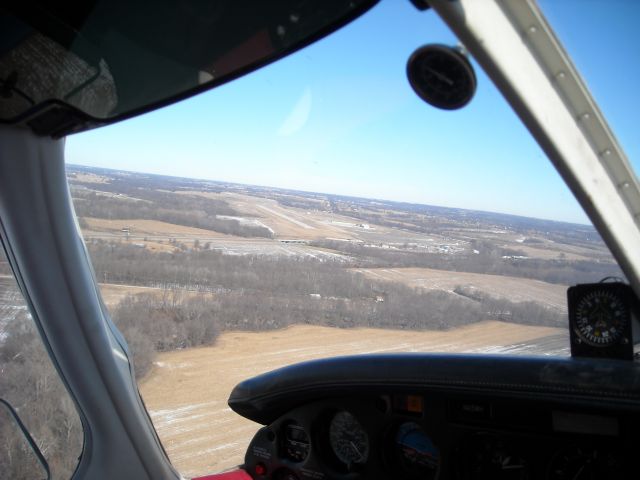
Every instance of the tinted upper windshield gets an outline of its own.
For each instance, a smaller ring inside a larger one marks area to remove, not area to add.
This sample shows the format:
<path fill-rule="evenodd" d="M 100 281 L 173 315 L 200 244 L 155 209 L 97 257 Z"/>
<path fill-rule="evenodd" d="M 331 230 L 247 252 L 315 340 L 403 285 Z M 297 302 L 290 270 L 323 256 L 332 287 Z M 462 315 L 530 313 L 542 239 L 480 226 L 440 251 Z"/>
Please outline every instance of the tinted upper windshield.
<path fill-rule="evenodd" d="M 192 2 L 85 2 L 80 6 L 18 4 L 0 15 L 0 86 L 0 120 L 13 120 L 52 101 L 68 104 L 92 118 L 107 119 L 133 113 L 150 106 L 210 87 L 295 49 L 353 18 L 371 5 L 369 0 L 345 0 L 326 2 L 295 0 L 274 2 L 242 1 Z"/>

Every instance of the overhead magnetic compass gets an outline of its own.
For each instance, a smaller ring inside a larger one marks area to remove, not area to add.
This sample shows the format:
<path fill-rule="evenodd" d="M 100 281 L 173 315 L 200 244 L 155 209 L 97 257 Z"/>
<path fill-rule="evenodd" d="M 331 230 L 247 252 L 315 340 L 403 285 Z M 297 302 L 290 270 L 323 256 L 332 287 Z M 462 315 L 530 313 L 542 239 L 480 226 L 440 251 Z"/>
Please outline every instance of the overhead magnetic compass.
<path fill-rule="evenodd" d="M 407 64 L 407 74 L 411 87 L 421 99 L 435 107 L 447 110 L 455 110 L 466 106 L 475 94 L 477 82 L 476 77 L 472 66 L 465 54 L 463 49 L 437 44 L 421 46 L 410 57 Z"/>

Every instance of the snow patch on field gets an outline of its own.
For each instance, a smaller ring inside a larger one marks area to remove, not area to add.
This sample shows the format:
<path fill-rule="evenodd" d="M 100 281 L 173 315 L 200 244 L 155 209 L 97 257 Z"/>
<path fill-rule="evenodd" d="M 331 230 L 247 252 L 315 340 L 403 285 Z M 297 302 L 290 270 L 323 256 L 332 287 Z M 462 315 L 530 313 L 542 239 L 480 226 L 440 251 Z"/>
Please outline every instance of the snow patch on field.
<path fill-rule="evenodd" d="M 186 416 L 190 416 L 190 413 L 201 408 L 213 406 L 220 402 L 215 401 L 211 402 L 198 403 L 169 409 L 153 410 L 148 411 L 153 418 L 158 418 L 164 421 L 172 421 L 176 419 L 180 419 Z"/>
<path fill-rule="evenodd" d="M 250 218 L 235 216 L 219 215 L 215 216 L 220 219 L 230 220 L 234 220 L 238 222 L 242 225 L 247 226 L 261 227 L 266 229 L 270 231 L 271 233 L 275 235 L 275 231 L 259 220 L 254 218 Z"/>
<path fill-rule="evenodd" d="M 181 369 L 188 368 L 192 365 L 191 364 L 186 362 L 180 363 L 168 363 L 160 361 L 157 361 L 152 364 L 160 368 L 177 369 Z"/>
<path fill-rule="evenodd" d="M 13 277 L 3 274 L 0 278 L 0 343 L 7 337 L 6 329 L 9 324 L 17 319 L 29 319 L 31 318 L 24 300 L 15 283 Z"/>

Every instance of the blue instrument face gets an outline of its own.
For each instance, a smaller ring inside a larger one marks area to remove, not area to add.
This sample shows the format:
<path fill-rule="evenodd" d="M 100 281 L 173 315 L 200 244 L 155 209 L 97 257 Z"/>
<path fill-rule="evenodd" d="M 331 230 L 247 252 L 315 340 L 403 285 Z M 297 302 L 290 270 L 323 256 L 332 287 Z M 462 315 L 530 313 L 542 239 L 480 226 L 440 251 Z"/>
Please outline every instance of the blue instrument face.
<path fill-rule="evenodd" d="M 408 422 L 400 425 L 397 432 L 395 440 L 396 457 L 399 464 L 402 469 L 413 478 L 429 479 L 434 478 L 438 470 L 440 461 L 440 452 L 426 433 L 417 423 L 412 422 Z"/>

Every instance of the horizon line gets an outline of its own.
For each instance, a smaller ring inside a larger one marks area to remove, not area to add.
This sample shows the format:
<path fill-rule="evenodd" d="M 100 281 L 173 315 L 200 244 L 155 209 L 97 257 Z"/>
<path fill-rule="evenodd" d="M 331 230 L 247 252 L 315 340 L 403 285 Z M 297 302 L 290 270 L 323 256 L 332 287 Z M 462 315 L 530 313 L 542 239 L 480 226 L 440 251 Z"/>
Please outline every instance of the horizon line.
<path fill-rule="evenodd" d="M 251 184 L 234 181 L 220 180 L 205 178 L 188 177 L 132 170 L 127 170 L 65 162 L 65 165 L 71 167 L 79 167 L 93 169 L 155 176 L 186 180 L 192 180 L 204 182 L 209 182 L 247 187 L 253 187 L 278 190 L 285 192 L 294 192 L 298 193 L 342 197 L 360 200 L 377 201 L 444 209 L 464 211 L 511 217 L 584 227 L 589 227 L 599 234 L 594 225 L 590 223 L 583 223 L 561 220 L 529 216 L 518 214 L 485 210 L 480 210 L 462 207 L 449 206 L 380 198 L 365 197 L 335 193 L 293 189 L 279 186 Z"/>

